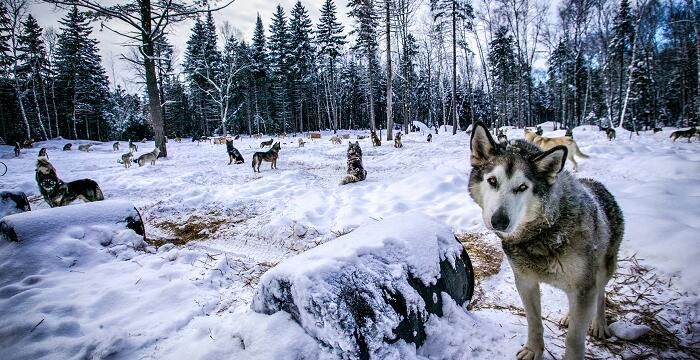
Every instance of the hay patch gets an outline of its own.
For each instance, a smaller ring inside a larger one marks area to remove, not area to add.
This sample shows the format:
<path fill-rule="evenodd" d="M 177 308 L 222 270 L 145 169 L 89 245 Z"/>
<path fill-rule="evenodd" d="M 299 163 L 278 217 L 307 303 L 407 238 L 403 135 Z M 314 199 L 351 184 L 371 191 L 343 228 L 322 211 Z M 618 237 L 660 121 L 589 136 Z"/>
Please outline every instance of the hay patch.
<path fill-rule="evenodd" d="M 501 249 L 491 241 L 486 238 L 486 234 L 480 233 L 464 233 L 455 235 L 462 244 L 466 250 L 471 260 L 474 272 L 475 282 L 475 287 L 473 296 L 469 306 L 470 309 L 480 309 L 483 305 L 484 293 L 482 285 L 482 281 L 489 277 L 497 274 L 500 270 L 504 255 Z"/>

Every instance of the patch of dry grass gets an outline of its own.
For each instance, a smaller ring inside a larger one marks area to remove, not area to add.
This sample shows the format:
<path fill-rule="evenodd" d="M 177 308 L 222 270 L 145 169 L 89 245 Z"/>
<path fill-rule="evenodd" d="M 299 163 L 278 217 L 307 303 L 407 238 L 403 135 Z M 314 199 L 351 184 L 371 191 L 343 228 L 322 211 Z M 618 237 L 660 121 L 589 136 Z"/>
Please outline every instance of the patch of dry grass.
<path fill-rule="evenodd" d="M 471 260 L 474 271 L 475 281 L 475 287 L 473 296 L 469 306 L 470 309 L 480 309 L 483 304 L 484 293 L 481 284 L 483 280 L 498 273 L 500 270 L 504 255 L 501 249 L 494 245 L 485 238 L 485 234 L 475 233 L 463 233 L 456 235 L 457 239 L 463 244 Z"/>
<path fill-rule="evenodd" d="M 224 226 L 233 225 L 244 222 L 246 218 L 232 216 L 214 211 L 203 215 L 197 214 L 175 218 L 170 218 L 153 223 L 151 226 L 157 227 L 167 233 L 167 236 L 159 238 L 152 238 L 145 240 L 151 245 L 158 247 L 167 243 L 171 243 L 178 246 L 185 245 L 192 241 L 200 241 L 211 237 Z"/>

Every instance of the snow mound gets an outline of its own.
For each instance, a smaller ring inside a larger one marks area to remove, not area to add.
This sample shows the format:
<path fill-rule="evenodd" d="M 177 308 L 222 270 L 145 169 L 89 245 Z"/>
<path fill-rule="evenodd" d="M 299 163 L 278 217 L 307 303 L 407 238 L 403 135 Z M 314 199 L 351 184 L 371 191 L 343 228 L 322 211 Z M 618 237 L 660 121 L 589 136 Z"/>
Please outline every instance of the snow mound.
<path fill-rule="evenodd" d="M 609 325 L 610 329 L 615 336 L 619 338 L 624 340 L 633 341 L 643 336 L 649 332 L 651 328 L 645 325 L 639 325 L 635 324 L 622 320 L 621 321 L 617 321 Z"/>
<path fill-rule="evenodd" d="M 430 129 L 425 123 L 418 121 L 413 121 L 412 124 L 420 129 L 419 130 L 419 131 L 424 132 L 429 132 L 430 130 Z"/>
<path fill-rule="evenodd" d="M 397 357 L 402 348 L 389 344 L 411 342 L 419 346 L 426 341 L 425 324 L 431 314 L 443 316 L 442 292 L 447 293 L 459 306 L 464 306 L 469 300 L 473 291 L 473 275 L 469 258 L 449 227 L 423 214 L 411 212 L 358 228 L 353 232 L 286 260 L 263 275 L 252 303 L 252 310 L 269 315 L 281 310 L 287 312 L 312 336 L 344 358 L 376 358 Z"/>

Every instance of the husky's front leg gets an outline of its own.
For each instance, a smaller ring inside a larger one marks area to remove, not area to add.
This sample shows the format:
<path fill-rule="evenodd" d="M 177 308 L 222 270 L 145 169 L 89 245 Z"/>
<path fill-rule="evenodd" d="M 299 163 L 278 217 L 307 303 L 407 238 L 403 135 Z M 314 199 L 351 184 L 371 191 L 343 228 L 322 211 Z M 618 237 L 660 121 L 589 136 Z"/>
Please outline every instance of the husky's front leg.
<path fill-rule="evenodd" d="M 538 360 L 542 359 L 544 350 L 543 329 L 541 314 L 540 289 L 537 281 L 526 276 L 519 275 L 514 270 L 516 287 L 520 296 L 525 309 L 528 327 L 528 335 L 526 344 L 517 354 L 517 359 L 522 360 Z"/>
<path fill-rule="evenodd" d="M 592 318 L 596 297 L 595 287 L 593 285 L 580 289 L 574 289 L 567 293 L 569 304 L 569 322 L 564 359 L 567 360 L 575 360 L 584 359 L 585 351 L 585 341 Z"/>

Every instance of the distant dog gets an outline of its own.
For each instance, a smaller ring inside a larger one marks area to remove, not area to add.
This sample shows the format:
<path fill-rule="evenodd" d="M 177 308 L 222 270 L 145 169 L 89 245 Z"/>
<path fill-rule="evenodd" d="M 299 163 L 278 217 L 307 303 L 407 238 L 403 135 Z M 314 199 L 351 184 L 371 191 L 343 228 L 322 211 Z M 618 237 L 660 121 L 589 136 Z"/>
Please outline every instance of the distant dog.
<path fill-rule="evenodd" d="M 347 152 L 347 166 L 348 164 L 347 175 L 340 181 L 340 185 L 344 185 L 350 183 L 366 180 L 367 171 L 363 168 L 362 157 L 362 151 L 358 142 L 355 143 L 349 142 L 349 146 Z"/>
<path fill-rule="evenodd" d="M 371 138 L 373 146 L 381 146 L 381 141 L 380 139 L 374 130 L 372 130 L 371 133 Z"/>
<path fill-rule="evenodd" d="M 22 146 L 22 147 L 26 149 L 33 148 L 33 141 L 31 139 L 27 139 L 23 141 Z"/>
<path fill-rule="evenodd" d="M 498 132 L 497 139 L 499 143 L 507 143 L 508 141 L 508 139 L 504 132 L 504 131 L 499 129 Z"/>
<path fill-rule="evenodd" d="M 229 156 L 229 160 L 230 160 L 228 165 L 230 165 L 235 162 L 235 164 L 240 164 L 244 163 L 244 159 L 240 152 L 235 148 L 233 144 L 233 140 L 226 140 L 226 144 L 227 152 Z"/>
<path fill-rule="evenodd" d="M 64 145 L 62 150 L 65 151 L 71 151 L 72 147 L 72 143 L 68 143 Z"/>
<path fill-rule="evenodd" d="M 606 134 L 609 141 L 611 141 L 616 138 L 616 130 L 612 128 L 608 128 L 606 131 Z"/>
<path fill-rule="evenodd" d="M 78 150 L 81 151 L 89 152 L 91 148 L 94 145 L 90 144 L 82 144 L 78 146 Z"/>
<path fill-rule="evenodd" d="M 536 129 L 535 134 L 539 136 L 542 136 L 543 134 L 543 130 L 541 126 L 537 126 Z"/>
<path fill-rule="evenodd" d="M 263 134 L 261 133 L 255 133 L 257 134 L 253 134 L 252 137 L 256 139 L 262 138 Z"/>
<path fill-rule="evenodd" d="M 302 138 L 298 138 L 298 146 L 300 147 L 304 147 L 305 143 L 306 143 Z"/>
<path fill-rule="evenodd" d="M 276 142 L 271 148 L 271 149 L 265 152 L 255 152 L 252 161 L 252 165 L 254 172 L 260 172 L 260 166 L 263 161 L 267 162 L 271 162 L 271 169 L 277 169 L 276 164 L 279 157 L 279 153 L 281 146 L 279 142 Z"/>
<path fill-rule="evenodd" d="M 134 154 L 130 151 L 126 153 L 121 155 L 121 159 L 120 163 L 124 164 L 125 168 L 129 168 L 131 165 L 133 155 Z"/>
<path fill-rule="evenodd" d="M 16 142 L 14 147 L 14 151 L 15 157 L 19 157 L 21 153 L 21 147 L 19 142 Z"/>
<path fill-rule="evenodd" d="M 146 162 L 150 162 L 151 165 L 155 165 L 160 151 L 158 147 L 155 148 L 155 149 L 150 152 L 143 154 L 137 158 L 134 162 L 134 163 L 138 163 L 139 167 L 145 166 Z"/>
<path fill-rule="evenodd" d="M 663 131 L 663 129 L 658 127 L 654 127 L 653 130 L 653 134 L 655 134 L 659 132 Z"/>
<path fill-rule="evenodd" d="M 268 141 L 264 141 L 260 143 L 260 148 L 264 148 L 264 147 L 273 145 L 273 140 L 272 138 Z"/>
<path fill-rule="evenodd" d="M 402 148 L 402 143 L 401 139 L 402 135 L 401 132 L 399 132 L 395 135 L 394 142 L 394 147 L 397 148 Z"/>
<path fill-rule="evenodd" d="M 528 327 L 527 342 L 517 354 L 518 359 L 542 359 L 544 350 L 543 330 L 540 297 L 540 283 L 547 283 L 563 290 L 569 300 L 569 313 L 560 324 L 568 327 L 564 359 L 584 359 L 586 335 L 590 327 L 592 336 L 603 339 L 611 334 L 606 322 L 605 309 L 605 286 L 616 271 L 617 256 L 624 230 L 623 215 L 614 198 L 601 183 L 588 179 L 577 179 L 564 169 L 568 148 L 560 145 L 544 151 L 523 140 L 512 140 L 506 145 L 496 143 L 483 123 L 477 123 L 471 137 L 471 172 L 469 182 L 469 194 L 482 209 L 482 217 L 485 225 L 499 237 L 514 274 L 515 284 L 524 306 Z"/>
<path fill-rule="evenodd" d="M 113 150 L 114 152 L 118 152 L 120 149 L 120 144 L 118 141 L 113 143 Z"/>
<path fill-rule="evenodd" d="M 65 182 L 58 178 L 56 170 L 50 162 L 42 157 L 37 160 L 37 165 L 35 173 L 35 177 L 41 193 L 46 202 L 52 207 L 64 206 L 79 198 L 89 202 L 103 200 L 104 198 L 102 191 L 96 182 L 90 179 L 82 179 L 69 182 Z"/>
<path fill-rule="evenodd" d="M 526 140 L 538 146 L 544 150 L 548 150 L 560 145 L 566 146 L 568 150 L 567 154 L 568 158 L 567 159 L 571 161 L 573 165 L 574 171 L 577 171 L 578 165 L 575 160 L 574 155 L 584 158 L 588 158 L 589 156 L 581 152 L 575 141 L 570 137 L 565 136 L 561 137 L 549 138 L 536 135 L 532 130 L 525 128 L 524 132 Z"/>
<path fill-rule="evenodd" d="M 565 132 L 565 136 L 567 136 L 573 138 L 573 130 L 571 128 L 567 128 Z"/>
<path fill-rule="evenodd" d="M 336 135 L 332 137 L 328 140 L 333 144 L 342 144 L 342 138 L 340 136 Z"/>
<path fill-rule="evenodd" d="M 672 138 L 674 142 L 679 138 L 687 138 L 689 143 L 690 142 L 692 137 L 697 134 L 697 128 L 693 127 L 690 128 L 686 130 L 678 130 L 671 133 L 670 138 Z"/>
<path fill-rule="evenodd" d="M 130 140 L 129 141 L 129 148 L 130 152 L 137 152 L 138 150 L 138 149 L 137 145 Z"/>
<path fill-rule="evenodd" d="M 180 135 L 176 135 L 175 140 L 176 143 L 181 143 L 182 139 Z"/>
<path fill-rule="evenodd" d="M 42 147 L 39 152 L 38 155 L 38 157 L 46 157 L 44 158 L 49 159 L 49 157 L 47 153 L 47 149 L 44 147 Z"/>
<path fill-rule="evenodd" d="M 427 136 L 427 142 L 430 142 L 428 143 L 432 142 L 432 133 L 429 133 Z"/>

